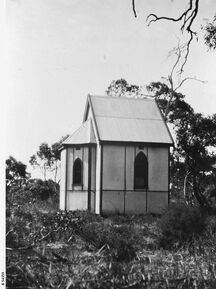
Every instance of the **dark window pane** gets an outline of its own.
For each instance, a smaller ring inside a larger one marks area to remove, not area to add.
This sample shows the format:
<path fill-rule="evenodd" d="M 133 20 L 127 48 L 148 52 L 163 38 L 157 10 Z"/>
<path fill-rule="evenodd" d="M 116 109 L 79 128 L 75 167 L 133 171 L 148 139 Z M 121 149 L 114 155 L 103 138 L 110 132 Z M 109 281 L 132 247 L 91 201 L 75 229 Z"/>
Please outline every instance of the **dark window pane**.
<path fill-rule="evenodd" d="M 144 153 L 141 152 L 136 156 L 134 164 L 134 189 L 147 189 L 148 187 L 148 162 L 147 158 Z"/>
<path fill-rule="evenodd" d="M 73 184 L 77 185 L 81 185 L 82 183 L 82 163 L 80 159 L 79 158 L 75 160 L 73 167 Z"/>

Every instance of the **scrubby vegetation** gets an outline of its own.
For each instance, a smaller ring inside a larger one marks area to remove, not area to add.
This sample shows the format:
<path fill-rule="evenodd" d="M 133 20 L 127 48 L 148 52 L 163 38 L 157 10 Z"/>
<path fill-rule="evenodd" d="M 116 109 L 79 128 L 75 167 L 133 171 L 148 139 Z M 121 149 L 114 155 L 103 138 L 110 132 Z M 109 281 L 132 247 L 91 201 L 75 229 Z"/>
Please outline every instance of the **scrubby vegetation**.
<path fill-rule="evenodd" d="M 65 288 L 69 289 L 78 288 L 216 288 L 216 216 L 203 215 L 198 209 L 191 208 L 185 205 L 179 205 L 171 206 L 170 210 L 161 217 L 152 215 L 138 216 L 124 216 L 102 217 L 89 212 L 69 212 L 57 211 L 55 206 L 57 194 L 52 182 L 45 184 L 52 188 L 47 199 L 41 198 L 40 190 L 35 191 L 35 186 L 44 187 L 44 183 L 34 181 L 23 190 L 13 193 L 13 202 L 8 202 L 7 227 L 7 234 L 6 238 L 7 246 L 7 288 Z"/>
<path fill-rule="evenodd" d="M 216 218 L 214 214 L 215 197 L 215 185 L 205 186 L 206 183 L 213 184 L 215 170 L 203 183 L 203 187 L 211 189 L 213 193 L 209 193 L 203 189 L 208 206 L 198 206 L 198 202 L 187 198 L 182 192 L 187 188 L 182 186 L 184 179 L 179 177 L 178 170 L 174 171 L 172 176 L 173 182 L 171 193 L 172 199 L 177 199 L 177 191 L 181 196 L 175 205 L 171 205 L 168 211 L 162 216 L 147 215 L 143 216 L 118 216 L 102 217 L 89 212 L 66 212 L 58 211 L 59 197 L 59 184 L 51 180 L 31 179 L 26 170 L 26 166 L 11 156 L 6 163 L 6 200 L 7 204 L 6 219 L 6 259 L 6 288 L 49 288 L 68 289 L 131 288 L 146 288 L 150 289 L 163 288 L 216 288 Z M 57 167 L 57 163 L 50 161 L 47 146 L 42 146 L 44 152 L 48 153 L 47 161 Z M 190 204 L 186 205 L 182 200 Z"/>
<path fill-rule="evenodd" d="M 205 227 L 206 218 L 206 214 L 201 212 L 201 210 L 197 207 L 191 207 L 183 203 L 178 203 L 170 206 L 168 211 L 162 216 L 158 223 L 161 233 L 160 240 L 159 238 L 160 244 L 163 248 L 169 248 L 173 246 L 177 246 L 182 244 L 183 242 L 188 241 L 202 233 Z"/>

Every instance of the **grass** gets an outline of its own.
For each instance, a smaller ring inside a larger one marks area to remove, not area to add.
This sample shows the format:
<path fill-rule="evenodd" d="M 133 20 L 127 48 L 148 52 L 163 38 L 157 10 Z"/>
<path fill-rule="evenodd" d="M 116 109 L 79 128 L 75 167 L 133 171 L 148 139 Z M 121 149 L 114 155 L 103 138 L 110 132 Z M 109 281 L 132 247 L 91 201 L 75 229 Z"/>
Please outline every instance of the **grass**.
<path fill-rule="evenodd" d="M 105 218 L 88 212 L 64 212 L 56 211 L 51 202 L 35 202 L 22 205 L 11 207 L 7 216 L 7 234 L 6 238 L 7 244 L 7 288 L 57 288 L 61 289 L 86 288 L 151 288 L 216 288 L 216 216 L 208 217 L 206 229 L 198 236 L 194 236 L 177 247 L 167 250 L 162 249 L 159 244 L 161 233 L 158 225 L 159 217 L 151 215 L 139 216 L 114 216 Z"/>

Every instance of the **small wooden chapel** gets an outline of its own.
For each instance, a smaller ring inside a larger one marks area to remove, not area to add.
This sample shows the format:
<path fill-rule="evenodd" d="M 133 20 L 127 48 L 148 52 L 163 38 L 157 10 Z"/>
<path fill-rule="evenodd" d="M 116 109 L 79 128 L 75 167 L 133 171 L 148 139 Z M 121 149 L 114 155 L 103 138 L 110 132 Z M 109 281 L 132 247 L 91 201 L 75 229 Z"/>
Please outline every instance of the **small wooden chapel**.
<path fill-rule="evenodd" d="M 121 97 L 98 96 L 88 95 L 82 125 L 70 136 L 63 143 L 61 149 L 61 173 L 60 196 L 60 210 L 89 210 L 98 214 L 143 214 L 148 212 L 159 213 L 166 209 L 169 202 L 170 162 L 170 148 L 173 144 L 173 139 L 165 122 L 156 101 L 148 98 L 140 99 Z"/>

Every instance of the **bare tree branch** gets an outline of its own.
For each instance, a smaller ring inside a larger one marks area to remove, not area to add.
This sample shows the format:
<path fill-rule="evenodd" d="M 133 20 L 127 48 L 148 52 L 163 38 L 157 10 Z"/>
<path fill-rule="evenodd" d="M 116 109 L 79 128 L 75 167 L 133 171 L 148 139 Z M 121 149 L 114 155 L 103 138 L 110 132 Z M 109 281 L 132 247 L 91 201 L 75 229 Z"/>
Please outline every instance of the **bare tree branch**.
<path fill-rule="evenodd" d="M 155 22 L 161 20 L 166 20 L 176 22 L 183 21 L 181 28 L 182 32 L 186 26 L 186 31 L 194 33 L 191 29 L 191 27 L 198 12 L 199 4 L 199 0 L 189 0 L 189 8 L 182 13 L 178 18 L 169 17 L 165 16 L 157 16 L 157 15 L 152 13 L 148 15 L 146 21 L 148 22 L 148 26 L 153 22 Z M 149 22 L 147 21 L 152 17 L 153 17 Z M 190 13 L 191 11 L 191 15 Z"/>
<path fill-rule="evenodd" d="M 194 80 L 198 81 L 202 83 L 206 83 L 207 82 L 202 80 L 195 78 L 197 77 L 186 77 L 188 78 L 184 78 L 180 83 L 174 90 L 175 91 L 180 88 L 185 81 L 190 80 Z"/>
<path fill-rule="evenodd" d="M 178 42 L 178 45 L 176 49 L 174 50 L 176 50 L 177 58 L 176 62 L 175 62 L 171 71 L 170 77 L 172 80 L 173 76 L 173 73 L 180 60 L 182 52 L 180 46 Z"/>
<path fill-rule="evenodd" d="M 155 14 L 152 13 L 148 15 L 146 21 L 148 21 L 150 17 L 152 17 L 154 18 L 149 21 L 148 26 L 153 22 L 155 22 L 159 20 L 166 20 L 170 21 L 177 22 L 181 21 L 183 18 L 183 23 L 181 27 L 182 31 L 183 30 L 187 22 L 191 17 L 191 15 L 190 14 L 186 20 L 186 18 L 188 13 L 192 10 L 193 6 L 193 0 L 190 0 L 189 4 L 189 8 L 180 15 L 180 17 L 176 18 L 171 17 L 163 16 L 160 17 Z"/>
<path fill-rule="evenodd" d="M 182 74 L 184 70 L 184 67 L 188 59 L 188 57 L 190 50 L 190 46 L 193 39 L 193 34 L 191 31 L 190 36 L 190 38 L 188 42 L 187 42 L 185 46 L 186 46 L 186 52 L 184 58 L 183 64 L 181 65 L 180 74 Z"/>
<path fill-rule="evenodd" d="M 169 100 L 166 107 L 164 115 L 165 121 L 166 121 L 169 111 L 170 105 L 172 101 L 176 91 L 188 80 L 195 80 L 203 83 L 207 82 L 202 80 L 195 78 L 197 77 L 187 77 L 185 78 L 177 85 L 174 84 L 173 74 L 181 59 L 182 51 L 184 48 L 185 47 L 180 47 L 179 43 L 177 47 L 173 50 L 177 56 L 177 58 L 171 70 L 170 76 L 169 74 L 168 77 L 164 78 L 168 81 L 169 90 L 170 88 L 170 93 Z"/>
<path fill-rule="evenodd" d="M 181 66 L 180 73 L 180 74 L 183 73 L 184 67 L 187 61 L 189 53 L 190 53 L 190 46 L 194 38 L 195 35 L 196 37 L 196 32 L 192 30 L 192 26 L 196 18 L 199 8 L 199 1 L 201 0 L 189 0 L 189 7 L 178 17 L 177 18 L 165 16 L 159 16 L 153 13 L 149 14 L 146 20 L 148 23 L 148 27 L 152 22 L 156 22 L 162 20 L 170 21 L 175 22 L 182 22 L 180 29 L 183 34 L 186 30 L 189 35 L 189 40 L 186 42 L 185 47 L 186 49 L 185 54 L 180 56 L 181 58 L 182 56 L 184 60 Z"/>
<path fill-rule="evenodd" d="M 137 17 L 137 15 L 135 5 L 135 0 L 132 0 L 132 4 L 134 16 Z"/>

